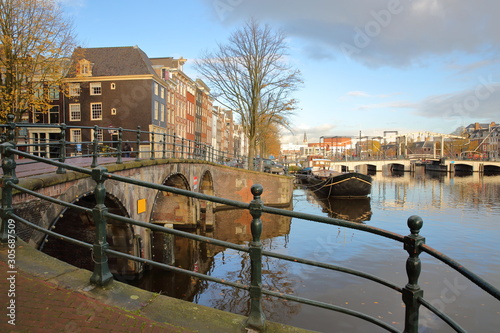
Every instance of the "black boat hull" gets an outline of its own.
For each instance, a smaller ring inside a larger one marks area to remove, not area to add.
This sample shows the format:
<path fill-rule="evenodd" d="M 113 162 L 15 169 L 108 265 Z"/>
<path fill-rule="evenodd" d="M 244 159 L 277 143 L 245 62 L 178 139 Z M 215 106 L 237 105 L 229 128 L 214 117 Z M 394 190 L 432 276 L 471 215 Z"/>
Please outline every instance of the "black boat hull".
<path fill-rule="evenodd" d="M 358 173 L 352 172 L 323 178 L 313 175 L 308 176 L 303 178 L 303 182 L 313 191 L 324 196 L 331 197 L 353 198 L 360 197 L 367 197 L 371 192 L 372 179 L 370 176 Z"/>

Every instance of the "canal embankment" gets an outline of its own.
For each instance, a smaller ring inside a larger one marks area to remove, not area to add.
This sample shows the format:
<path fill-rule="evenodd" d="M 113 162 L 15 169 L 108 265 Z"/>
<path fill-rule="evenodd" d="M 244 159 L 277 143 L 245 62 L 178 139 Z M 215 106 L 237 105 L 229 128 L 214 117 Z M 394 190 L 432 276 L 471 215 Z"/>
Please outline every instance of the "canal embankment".
<path fill-rule="evenodd" d="M 80 269 L 45 254 L 18 240 L 14 247 L 4 243 L 0 245 L 0 267 L 3 276 L 12 276 L 11 281 L 3 277 L 0 284 L 4 316 L 0 322 L 0 331 L 15 332 L 136 332 L 253 332 L 244 327 L 247 317 L 180 300 L 156 293 L 150 292 L 116 281 L 104 287 L 97 287 L 89 283 L 92 274 L 89 270 Z M 309 331 L 273 322 L 267 322 L 265 332 L 286 333 L 300 333 Z M 15 254 L 14 260 L 9 258 L 11 253 Z M 6 307 L 14 303 L 13 310 Z M 14 321 L 9 322 L 9 312 Z"/>

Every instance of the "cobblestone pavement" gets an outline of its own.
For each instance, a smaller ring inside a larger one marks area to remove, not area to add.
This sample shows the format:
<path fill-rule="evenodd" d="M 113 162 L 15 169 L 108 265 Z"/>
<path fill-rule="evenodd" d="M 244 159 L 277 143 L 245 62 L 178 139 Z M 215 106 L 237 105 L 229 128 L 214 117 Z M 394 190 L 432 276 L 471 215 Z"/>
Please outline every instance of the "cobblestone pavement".
<path fill-rule="evenodd" d="M 18 270 L 15 276 L 15 298 L 8 297 L 10 285 L 8 269 L 6 262 L 0 261 L 0 272 L 2 272 L 0 282 L 1 315 L 0 324 L 0 332 L 45 333 L 54 332 L 87 333 L 150 332 L 193 332 L 188 330 L 152 321 L 146 318 L 124 310 L 120 308 L 107 305 L 74 291 L 66 290 Z M 11 312 L 15 315 L 15 326 L 8 323 L 13 317 L 9 317 L 10 310 L 8 309 L 11 299 L 15 300 L 15 310 Z"/>

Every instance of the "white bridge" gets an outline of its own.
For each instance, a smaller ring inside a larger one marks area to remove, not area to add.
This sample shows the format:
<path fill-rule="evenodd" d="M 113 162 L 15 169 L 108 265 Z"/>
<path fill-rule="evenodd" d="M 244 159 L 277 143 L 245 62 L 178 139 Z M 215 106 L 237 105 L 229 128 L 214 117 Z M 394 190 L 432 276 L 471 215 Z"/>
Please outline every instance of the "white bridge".
<path fill-rule="evenodd" d="M 347 161 L 330 161 L 330 167 L 331 169 L 342 172 L 353 171 L 364 173 L 399 170 L 407 172 L 414 171 L 417 165 L 415 160 L 405 159 L 395 159 L 393 160 L 369 160 Z M 447 172 L 463 171 L 468 172 L 477 172 L 481 173 L 488 172 L 500 172 L 500 162 L 494 161 L 457 160 L 453 160 L 444 160 L 443 165 L 445 165 Z"/>

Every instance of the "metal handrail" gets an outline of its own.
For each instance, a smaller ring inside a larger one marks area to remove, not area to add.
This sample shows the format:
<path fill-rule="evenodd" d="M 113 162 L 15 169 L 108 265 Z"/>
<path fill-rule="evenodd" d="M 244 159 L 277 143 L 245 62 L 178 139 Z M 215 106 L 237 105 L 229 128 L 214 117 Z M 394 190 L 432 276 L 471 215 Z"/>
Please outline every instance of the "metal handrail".
<path fill-rule="evenodd" d="M 378 319 L 350 309 L 262 288 L 261 279 L 261 270 L 262 256 L 272 257 L 350 274 L 374 281 L 401 293 L 406 306 L 405 321 L 405 332 L 418 332 L 418 306 L 423 305 L 442 319 L 458 332 L 466 332 L 455 321 L 426 301 L 418 284 L 418 279 L 420 272 L 420 265 L 419 253 L 424 252 L 440 260 L 453 268 L 494 297 L 500 301 L 500 290 L 468 270 L 457 262 L 426 245 L 425 240 L 419 233 L 422 226 L 422 220 L 416 216 L 408 218 L 408 225 L 412 234 L 405 236 L 371 226 L 328 217 L 302 213 L 265 206 L 259 198 L 263 190 L 260 185 L 253 185 L 252 190 L 254 198 L 250 204 L 173 187 L 136 180 L 110 173 L 103 167 L 95 166 L 91 169 L 76 167 L 63 162 L 40 157 L 15 149 L 15 145 L 11 140 L 0 145 L 0 152 L 2 156 L 2 167 L 4 171 L 2 191 L 2 205 L 0 209 L 2 242 L 6 242 L 7 238 L 6 220 L 10 218 L 27 225 L 37 230 L 80 246 L 91 248 L 96 258 L 94 272 L 91 278 L 91 282 L 101 286 L 107 284 L 112 278 L 107 262 L 107 255 L 117 256 L 165 269 L 179 272 L 207 280 L 250 291 L 251 309 L 247 322 L 248 327 L 261 328 L 266 324 L 261 305 L 263 294 L 324 308 L 361 318 L 392 332 L 397 332 L 395 328 Z M 329 264 L 262 250 L 260 239 L 262 228 L 260 217 L 263 212 L 297 218 L 364 231 L 403 243 L 409 255 L 407 262 L 408 284 L 401 288 L 391 282 L 363 272 Z M 105 190 L 104 183 L 109 178 L 117 181 L 222 204 L 249 210 L 252 216 L 252 240 L 248 246 L 239 245 L 156 225 L 109 213 L 104 205 Z M 106 242 L 105 225 L 107 218 L 153 230 L 250 253 L 251 267 L 251 280 L 249 285 L 224 280 L 109 249 Z M 21 156 L 28 159 L 91 175 L 97 184 L 94 193 L 97 204 L 93 209 L 82 207 L 37 193 L 17 185 L 18 181 L 15 174 L 14 156 Z M 93 213 L 97 230 L 95 244 L 89 244 L 45 229 L 15 214 L 12 205 L 12 190 L 17 190 L 60 205 Z M 12 132 L 8 134 L 13 138 Z"/>
<path fill-rule="evenodd" d="M 28 129 L 39 128 L 46 129 L 50 128 L 59 130 L 59 139 L 47 139 L 42 142 L 26 136 L 13 136 L 8 139 L 5 133 L 11 129 L 9 124 L 0 124 L 0 130 L 4 130 L 4 134 L 0 136 L 0 142 L 18 142 L 17 146 L 32 150 L 45 147 L 45 152 L 36 152 L 40 154 L 48 152 L 55 159 L 61 159 L 60 151 L 65 151 L 64 158 L 69 159 L 81 157 L 92 157 L 94 161 L 93 166 L 97 166 L 99 157 L 117 156 L 117 163 L 122 163 L 122 157 L 127 154 L 136 156 L 136 160 L 145 159 L 170 158 L 195 159 L 224 164 L 226 160 L 234 159 L 244 163 L 247 157 L 218 149 L 208 144 L 193 140 L 182 138 L 175 134 L 167 134 L 163 132 L 147 131 L 138 129 L 125 129 L 118 127 L 80 126 L 61 124 L 43 124 L 18 123 L 14 125 L 16 130 L 24 128 Z M 71 129 L 78 129 L 93 132 L 93 138 L 89 141 L 73 142 L 65 139 Z M 97 135 L 99 131 L 110 131 L 119 136 L 118 140 L 99 140 Z M 134 150 L 124 151 L 125 142 L 129 144 Z M 129 138 L 125 140 L 122 137 L 124 133 L 129 133 Z M 104 146 L 115 151 L 113 152 L 103 151 Z M 25 161 L 20 161 L 19 164 L 28 164 L 33 162 Z M 99 147 L 96 151 L 93 146 Z M 79 145 L 80 151 L 76 150 Z"/>

